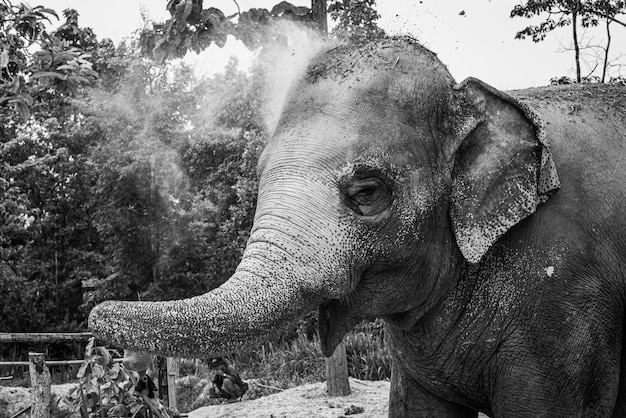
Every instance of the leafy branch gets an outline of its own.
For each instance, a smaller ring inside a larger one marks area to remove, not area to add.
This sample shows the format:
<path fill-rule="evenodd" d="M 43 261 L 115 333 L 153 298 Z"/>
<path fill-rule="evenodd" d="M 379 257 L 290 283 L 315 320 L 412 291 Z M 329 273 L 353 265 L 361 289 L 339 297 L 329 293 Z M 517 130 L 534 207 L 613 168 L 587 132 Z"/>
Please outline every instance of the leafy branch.
<path fill-rule="evenodd" d="M 153 24 L 152 29 L 144 29 L 140 36 L 140 43 L 143 53 L 154 57 L 158 62 L 162 62 L 169 58 L 181 58 L 190 50 L 198 53 L 207 48 L 212 44 L 223 47 L 229 34 L 240 40 L 250 49 L 255 49 L 270 40 L 274 39 L 278 36 L 271 31 L 270 24 L 280 20 L 285 20 L 301 22 L 310 25 L 315 25 L 316 17 L 308 7 L 300 7 L 284 1 L 274 6 L 271 10 L 257 8 L 227 16 L 219 9 L 212 7 L 204 9 L 202 0 L 170 0 L 167 5 L 171 18 L 162 24 Z"/>
<path fill-rule="evenodd" d="M 74 95 L 80 85 L 89 84 L 98 77 L 91 67 L 90 57 L 80 46 L 72 45 L 69 36 L 78 30 L 77 21 L 78 14 L 68 9 L 64 14 L 67 20 L 58 33 L 50 34 L 45 30 L 45 22 L 51 23 L 51 17 L 59 19 L 55 11 L 41 6 L 32 7 L 25 3 L 14 5 L 8 0 L 3 0 L 0 4 L 0 111 L 7 106 L 26 120 L 30 115 L 30 110 L 40 93 L 50 90 L 63 94 Z M 38 45 L 40 49 L 31 54 L 32 45 Z"/>
<path fill-rule="evenodd" d="M 80 413 L 81 418 L 113 417 L 122 417 L 145 418 L 149 417 L 166 418 L 172 418 L 180 415 L 176 410 L 164 407 L 155 395 L 149 396 L 150 388 L 136 390 L 141 386 L 138 379 L 119 362 L 113 360 L 119 353 L 101 346 L 94 347 L 94 338 L 91 338 L 86 346 L 85 359 L 78 372 L 79 384 L 68 396 L 65 400 L 74 410 Z"/>
<path fill-rule="evenodd" d="M 524 39 L 529 36 L 535 42 L 543 41 L 549 32 L 561 27 L 572 25 L 572 38 L 574 46 L 577 82 L 581 83 L 580 47 L 579 43 L 578 24 L 585 28 L 597 26 L 602 18 L 606 23 L 607 39 L 604 58 L 602 81 L 604 81 L 609 61 L 609 50 L 611 42 L 610 24 L 614 22 L 626 27 L 626 24 L 616 17 L 626 13 L 626 0 L 596 0 L 592 1 L 572 0 L 530 0 L 523 4 L 516 5 L 510 13 L 510 17 L 519 17 L 530 18 L 547 14 L 544 21 L 536 25 L 529 25 L 516 33 L 515 39 Z"/>

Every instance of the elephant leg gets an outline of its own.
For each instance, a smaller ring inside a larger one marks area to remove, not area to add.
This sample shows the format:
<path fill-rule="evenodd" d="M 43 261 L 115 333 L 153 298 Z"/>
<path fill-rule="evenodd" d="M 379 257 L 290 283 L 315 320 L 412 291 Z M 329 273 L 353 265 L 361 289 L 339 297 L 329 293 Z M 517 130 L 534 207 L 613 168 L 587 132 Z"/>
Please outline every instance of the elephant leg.
<path fill-rule="evenodd" d="M 389 417 L 392 418 L 461 418 L 477 418 L 478 412 L 469 409 L 463 406 L 446 402 L 433 396 L 420 388 L 411 382 L 405 377 L 398 366 L 396 366 L 397 362 L 393 360 L 389 406 Z"/>

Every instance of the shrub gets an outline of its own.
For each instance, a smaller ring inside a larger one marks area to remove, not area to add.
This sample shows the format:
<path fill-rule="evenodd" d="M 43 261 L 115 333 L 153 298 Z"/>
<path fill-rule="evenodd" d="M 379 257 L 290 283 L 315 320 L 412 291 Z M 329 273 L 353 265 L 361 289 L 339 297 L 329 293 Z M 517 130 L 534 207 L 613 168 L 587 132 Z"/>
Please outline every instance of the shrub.
<path fill-rule="evenodd" d="M 309 383 L 319 382 L 326 380 L 325 358 L 322 353 L 318 333 L 311 333 L 307 324 L 311 321 L 309 317 L 301 321 L 289 332 L 252 350 L 239 353 L 230 359 L 242 376 L 250 385 L 248 392 L 244 395 L 244 399 L 254 399 L 272 394 L 278 391 Z M 391 374 L 391 358 L 389 350 L 384 340 L 384 327 L 382 319 L 371 322 L 366 321 L 359 324 L 345 337 L 349 376 L 363 380 L 382 380 L 389 379 Z M 195 369 L 193 380 L 188 377 L 184 384 L 179 381 L 179 407 L 182 412 L 201 406 L 198 402 L 203 389 L 198 386 L 198 382 L 211 382 L 211 372 L 205 365 Z M 187 365 L 183 368 L 189 371 L 191 365 Z"/>
<path fill-rule="evenodd" d="M 347 334 L 345 338 L 346 344 L 346 351 L 349 373 L 350 376 L 363 380 L 381 380 L 390 379 L 391 375 L 391 354 L 384 340 L 384 324 L 382 320 L 378 319 L 372 322 L 363 322 L 356 326 L 354 330 Z"/>

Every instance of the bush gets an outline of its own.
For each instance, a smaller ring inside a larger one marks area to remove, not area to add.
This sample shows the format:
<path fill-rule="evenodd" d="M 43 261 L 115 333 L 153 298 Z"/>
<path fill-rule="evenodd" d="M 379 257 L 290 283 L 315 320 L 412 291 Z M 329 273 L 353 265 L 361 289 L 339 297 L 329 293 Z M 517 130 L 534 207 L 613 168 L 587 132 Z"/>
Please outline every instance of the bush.
<path fill-rule="evenodd" d="M 301 321 L 289 332 L 252 350 L 239 353 L 230 359 L 250 387 L 244 398 L 249 400 L 272 394 L 278 391 L 309 383 L 320 382 L 326 380 L 325 358 L 321 351 L 320 341 L 317 333 L 311 333 L 307 324 L 312 320 L 308 317 Z M 359 324 L 345 337 L 349 376 L 363 380 L 382 380 L 389 379 L 391 375 L 391 358 L 389 350 L 384 341 L 384 324 L 381 319 L 370 322 L 365 321 Z M 196 376 L 180 379 L 178 387 L 179 407 L 181 411 L 188 411 L 203 405 L 202 396 L 203 390 L 201 382 L 209 385 L 212 377 L 209 369 L 204 365 L 195 369 Z M 181 370 L 191 371 L 190 365 L 185 363 Z"/>
<path fill-rule="evenodd" d="M 259 387 L 269 386 L 282 389 L 292 388 L 303 384 L 317 382 L 325 380 L 325 359 L 321 351 L 319 339 L 316 333 L 310 340 L 302 331 L 298 330 L 295 338 L 289 341 L 278 341 L 268 342 L 256 349 L 248 352 L 239 353 L 233 360 L 236 367 L 244 378 L 254 378 L 258 379 L 256 386 L 263 385 Z M 270 390 L 257 389 L 249 392 L 249 399 L 275 393 L 276 389 L 266 388 Z"/>
<path fill-rule="evenodd" d="M 268 342 L 256 349 L 246 352 L 240 353 L 233 359 L 236 367 L 245 377 L 262 379 L 268 382 L 273 382 L 272 386 L 283 388 L 292 387 L 307 383 L 322 381 L 326 379 L 325 358 L 321 351 L 320 339 L 317 333 L 308 336 L 307 328 L 298 324 L 293 339 Z M 391 356 L 388 348 L 384 340 L 384 322 L 379 319 L 372 322 L 366 321 L 359 324 L 345 336 L 349 376 L 363 380 L 380 380 L 389 379 L 391 375 Z"/>
<path fill-rule="evenodd" d="M 345 338 L 346 344 L 346 351 L 349 373 L 350 376 L 363 380 L 381 380 L 390 379 L 391 375 L 391 354 L 384 340 L 384 324 L 382 320 L 378 319 L 372 322 L 363 322 L 356 326 L 353 331 L 347 334 Z"/>

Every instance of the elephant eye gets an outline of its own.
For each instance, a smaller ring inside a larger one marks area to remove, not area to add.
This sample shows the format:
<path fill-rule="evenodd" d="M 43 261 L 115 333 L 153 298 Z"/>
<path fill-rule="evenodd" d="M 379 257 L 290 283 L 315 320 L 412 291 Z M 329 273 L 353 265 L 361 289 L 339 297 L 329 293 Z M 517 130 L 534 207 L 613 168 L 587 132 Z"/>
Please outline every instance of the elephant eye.
<path fill-rule="evenodd" d="M 376 177 L 369 177 L 371 178 L 353 180 L 351 183 L 344 186 L 344 190 L 345 202 L 348 207 L 360 215 L 365 216 L 370 216 L 375 215 L 381 212 L 391 205 L 392 201 L 392 194 L 390 188 L 380 179 Z"/>

